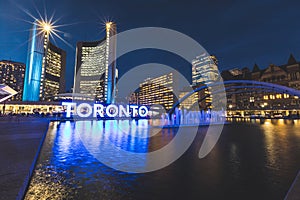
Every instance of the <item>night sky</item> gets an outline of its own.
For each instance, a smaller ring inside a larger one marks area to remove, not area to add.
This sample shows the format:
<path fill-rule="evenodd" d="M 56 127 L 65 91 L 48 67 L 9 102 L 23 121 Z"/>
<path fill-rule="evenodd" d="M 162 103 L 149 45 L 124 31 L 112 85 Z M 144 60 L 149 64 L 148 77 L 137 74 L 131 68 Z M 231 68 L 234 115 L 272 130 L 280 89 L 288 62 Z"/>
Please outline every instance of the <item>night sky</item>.
<path fill-rule="evenodd" d="M 291 1 L 265 0 L 241 1 L 228 0 L 192 1 L 186 0 L 182 1 L 174 0 L 153 0 L 149 1 L 135 0 L 121 1 L 111 0 L 107 1 L 95 0 L 60 0 L 42 1 L 22 0 L 18 1 L 0 0 L 0 59 L 9 59 L 25 63 L 27 52 L 30 24 L 24 21 L 34 21 L 23 11 L 26 10 L 38 18 L 37 8 L 45 17 L 44 9 L 49 17 L 55 12 L 54 19 L 61 19 L 55 24 L 71 24 L 58 29 L 64 32 L 59 35 L 74 47 L 72 48 L 56 38 L 56 44 L 61 48 L 67 51 L 67 89 L 71 88 L 72 84 L 75 58 L 75 47 L 77 41 L 90 41 L 102 39 L 104 35 L 104 29 L 103 22 L 108 19 L 115 21 L 119 32 L 134 28 L 151 26 L 169 28 L 183 33 L 191 37 L 201 44 L 208 52 L 217 56 L 220 70 L 233 68 L 252 67 L 256 63 L 263 69 L 271 63 L 279 65 L 286 63 L 290 54 L 293 53 L 297 60 L 300 60 L 300 4 L 298 0 Z M 173 55 L 165 52 L 152 50 L 142 50 L 130 54 L 118 60 L 118 65 L 120 76 L 128 70 L 137 65 L 150 62 L 162 63 L 178 69 L 188 77 L 191 71 L 188 63 Z"/>

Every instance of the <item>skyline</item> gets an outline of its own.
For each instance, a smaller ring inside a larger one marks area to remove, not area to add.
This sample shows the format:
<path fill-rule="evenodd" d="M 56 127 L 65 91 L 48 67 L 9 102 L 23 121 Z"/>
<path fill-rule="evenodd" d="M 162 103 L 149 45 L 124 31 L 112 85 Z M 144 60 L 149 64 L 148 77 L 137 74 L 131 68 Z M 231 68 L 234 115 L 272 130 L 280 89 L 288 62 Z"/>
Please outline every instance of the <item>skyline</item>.
<path fill-rule="evenodd" d="M 261 69 L 272 63 L 278 65 L 286 63 L 291 52 L 298 60 L 300 53 L 300 41 L 298 37 L 300 29 L 295 25 L 300 14 L 296 10 L 298 2 L 291 1 L 287 3 L 280 1 L 265 1 L 261 3 L 254 2 L 250 3 L 229 1 L 216 1 L 209 3 L 186 2 L 183 4 L 178 1 L 157 1 L 149 3 L 134 1 L 130 4 L 122 2 L 104 2 L 88 1 L 88 3 L 66 1 L 62 2 L 57 6 L 58 2 L 48 3 L 39 3 L 32 1 L 25 1 L 18 3 L 11 1 L 5 4 L 1 1 L 0 12 L 0 48 L 0 59 L 11 60 L 26 63 L 27 52 L 30 24 L 23 21 L 33 21 L 20 7 L 27 9 L 33 16 L 38 17 L 35 7 L 43 14 L 45 6 L 49 18 L 56 9 L 55 19 L 62 17 L 56 24 L 75 24 L 58 28 L 64 33 L 59 35 L 74 47 L 73 49 L 56 38 L 56 44 L 61 48 L 67 51 L 67 71 L 70 76 L 66 80 L 68 89 L 72 86 L 75 63 L 75 51 L 76 43 L 80 41 L 92 41 L 102 39 L 105 34 L 103 22 L 108 19 L 117 22 L 118 32 L 138 27 L 151 26 L 170 28 L 188 35 L 201 44 L 211 54 L 215 55 L 219 61 L 219 71 L 232 68 L 253 67 L 256 62 Z M 171 66 L 187 75 L 191 73 L 191 69 L 185 69 L 188 63 L 168 53 L 155 50 L 147 50 L 130 53 L 126 57 L 118 59 L 118 68 L 121 75 L 134 66 L 152 61 Z M 194 17 L 192 13 L 197 13 L 200 17 Z M 194 25 L 198 23 L 203 23 L 202 27 Z M 217 24 L 218 20 L 222 24 Z"/>

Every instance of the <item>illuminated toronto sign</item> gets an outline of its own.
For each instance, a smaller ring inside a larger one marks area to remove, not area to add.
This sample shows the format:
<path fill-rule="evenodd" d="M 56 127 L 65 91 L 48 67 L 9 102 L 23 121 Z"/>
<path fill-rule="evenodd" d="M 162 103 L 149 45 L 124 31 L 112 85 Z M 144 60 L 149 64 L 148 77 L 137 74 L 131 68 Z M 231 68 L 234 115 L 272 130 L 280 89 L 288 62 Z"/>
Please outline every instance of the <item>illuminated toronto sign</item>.
<path fill-rule="evenodd" d="M 149 111 L 147 107 L 142 105 L 143 106 L 133 105 L 117 105 L 111 104 L 105 105 L 97 103 L 93 104 L 85 103 L 78 104 L 74 102 L 62 102 L 62 106 L 66 106 L 66 118 L 70 118 L 72 114 L 76 114 L 77 116 L 82 118 L 93 117 L 108 117 L 112 118 L 117 117 L 147 117 Z"/>

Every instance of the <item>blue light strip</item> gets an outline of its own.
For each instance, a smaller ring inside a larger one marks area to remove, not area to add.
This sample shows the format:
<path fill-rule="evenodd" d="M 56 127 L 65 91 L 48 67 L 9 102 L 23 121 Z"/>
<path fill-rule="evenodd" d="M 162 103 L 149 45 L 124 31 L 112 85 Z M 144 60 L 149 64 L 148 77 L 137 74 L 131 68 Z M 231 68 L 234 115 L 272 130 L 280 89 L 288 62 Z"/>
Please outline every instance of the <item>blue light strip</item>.
<path fill-rule="evenodd" d="M 30 42 L 28 53 L 26 67 L 24 84 L 23 97 L 22 101 L 39 101 L 40 88 L 41 78 L 43 59 L 44 54 L 43 35 L 38 35 L 38 32 L 36 23 L 35 22 L 31 31 L 30 40 L 31 44 Z"/>

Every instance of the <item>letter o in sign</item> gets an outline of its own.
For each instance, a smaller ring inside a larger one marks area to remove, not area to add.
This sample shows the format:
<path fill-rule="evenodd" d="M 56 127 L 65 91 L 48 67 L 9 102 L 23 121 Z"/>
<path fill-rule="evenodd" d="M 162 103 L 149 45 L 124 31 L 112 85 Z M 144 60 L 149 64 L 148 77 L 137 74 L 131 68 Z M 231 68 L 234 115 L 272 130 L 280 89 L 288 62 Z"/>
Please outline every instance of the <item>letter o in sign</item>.
<path fill-rule="evenodd" d="M 92 113 L 92 108 L 89 104 L 85 103 L 81 103 L 83 104 L 78 105 L 76 111 L 77 111 L 77 115 L 80 117 L 89 117 Z M 88 108 L 88 109 L 87 113 L 82 113 L 81 110 L 82 109 L 84 108 Z"/>

